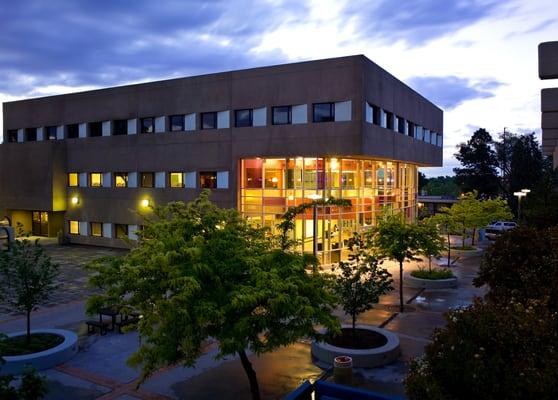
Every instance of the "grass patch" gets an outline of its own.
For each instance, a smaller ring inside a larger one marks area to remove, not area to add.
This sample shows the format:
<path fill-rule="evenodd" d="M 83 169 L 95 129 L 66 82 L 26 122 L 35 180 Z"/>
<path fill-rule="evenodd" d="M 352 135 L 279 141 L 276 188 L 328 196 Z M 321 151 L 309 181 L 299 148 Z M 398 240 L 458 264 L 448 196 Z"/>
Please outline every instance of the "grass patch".
<path fill-rule="evenodd" d="M 411 276 L 416 278 L 434 280 L 449 279 L 454 277 L 453 273 L 449 269 L 445 268 L 436 268 L 431 270 L 425 269 L 421 269 L 415 270 L 410 273 Z"/>
<path fill-rule="evenodd" d="M 469 245 L 465 245 L 467 246 L 451 246 L 451 249 L 456 250 L 463 250 L 468 251 L 477 250 L 477 248 Z"/>
<path fill-rule="evenodd" d="M 48 333 L 36 333 L 31 335 L 31 340 L 29 344 L 26 343 L 26 335 L 24 335 L 13 337 L 9 337 L 2 340 L 3 356 L 16 356 L 30 354 L 50 349 L 60 344 L 64 341 L 64 337 L 59 335 Z"/>

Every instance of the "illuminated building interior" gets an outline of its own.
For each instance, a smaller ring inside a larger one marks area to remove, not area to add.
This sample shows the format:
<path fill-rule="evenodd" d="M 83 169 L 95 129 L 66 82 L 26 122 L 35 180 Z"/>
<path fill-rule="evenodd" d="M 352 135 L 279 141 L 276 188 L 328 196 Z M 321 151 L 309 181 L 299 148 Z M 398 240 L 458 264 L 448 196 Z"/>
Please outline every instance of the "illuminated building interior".
<path fill-rule="evenodd" d="M 241 160 L 240 207 L 243 214 L 255 223 L 273 227 L 280 222 L 281 215 L 290 207 L 321 198 L 326 199 L 330 197 L 347 199 L 353 204 L 349 207 L 317 207 L 317 256 L 323 264 L 333 263 L 346 258 L 347 252 L 346 244 L 352 233 L 374 225 L 376 219 L 387 209 L 394 212 L 402 212 L 409 221 L 416 217 L 417 171 L 416 165 L 405 163 L 367 159 L 345 158 L 299 158 L 258 158 Z M 314 227 L 313 210 L 308 210 L 305 214 L 297 216 L 293 233 L 300 244 L 300 249 L 306 252 L 312 252 L 314 244 Z"/>

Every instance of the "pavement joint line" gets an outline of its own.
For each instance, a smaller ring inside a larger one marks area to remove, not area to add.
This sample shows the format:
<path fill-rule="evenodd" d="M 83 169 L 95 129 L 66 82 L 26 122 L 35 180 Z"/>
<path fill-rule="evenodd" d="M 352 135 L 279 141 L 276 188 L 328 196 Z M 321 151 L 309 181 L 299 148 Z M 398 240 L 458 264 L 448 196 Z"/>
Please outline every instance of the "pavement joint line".
<path fill-rule="evenodd" d="M 418 290 L 416 294 L 409 299 L 407 300 L 406 304 L 410 304 L 411 303 L 421 294 L 425 291 L 425 288 L 422 288 Z"/>
<path fill-rule="evenodd" d="M 379 328 L 383 328 L 389 324 L 392 320 L 396 318 L 399 313 L 398 312 L 394 312 L 396 313 L 393 313 L 385 320 L 379 325 Z"/>
<path fill-rule="evenodd" d="M 432 343 L 432 340 L 430 339 L 414 336 L 413 336 L 398 332 L 396 332 L 398 336 L 402 337 L 406 339 L 413 340 L 424 343 L 428 344 Z"/>

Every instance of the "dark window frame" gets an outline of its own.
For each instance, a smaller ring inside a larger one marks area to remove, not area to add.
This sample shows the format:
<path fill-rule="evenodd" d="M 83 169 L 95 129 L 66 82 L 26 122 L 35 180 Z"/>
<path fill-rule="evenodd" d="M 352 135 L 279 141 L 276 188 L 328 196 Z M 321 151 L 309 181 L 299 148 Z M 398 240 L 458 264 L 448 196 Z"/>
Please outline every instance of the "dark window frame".
<path fill-rule="evenodd" d="M 80 235 L 80 230 L 81 232 L 80 225 L 79 221 L 75 220 L 68 220 L 68 234 L 73 235 Z M 77 228 L 78 226 L 77 233 L 72 233 L 71 230 L 71 223 L 73 222 L 77 222 Z"/>
<path fill-rule="evenodd" d="M 333 102 L 323 102 L 319 103 L 313 103 L 312 106 L 312 117 L 313 123 L 332 122 L 336 121 L 335 120 L 335 103 Z M 325 105 L 329 106 L 329 116 L 319 120 L 316 117 L 316 106 L 323 106 Z"/>
<path fill-rule="evenodd" d="M 201 113 L 200 117 L 201 127 L 200 125 L 201 130 L 208 130 L 217 129 L 218 125 L 217 120 L 217 112 L 203 112 L 205 113 Z M 205 124 L 204 118 L 207 116 L 213 116 L 214 121 L 213 126 L 214 127 L 204 127 L 204 122 Z"/>
<path fill-rule="evenodd" d="M 25 140 L 26 142 L 37 141 L 37 128 L 25 128 Z"/>
<path fill-rule="evenodd" d="M 154 188 L 155 186 L 155 174 L 156 173 L 147 171 L 145 172 L 140 172 L 139 181 L 139 186 L 142 188 Z M 151 177 L 151 186 L 148 186 L 144 185 L 144 175 L 150 175 Z"/>
<path fill-rule="evenodd" d="M 44 140 L 56 140 L 57 138 L 57 126 L 47 126 L 45 127 L 44 128 L 43 135 Z M 53 134 L 53 135 L 50 134 L 54 133 Z"/>
<path fill-rule="evenodd" d="M 397 116 L 398 125 L 397 128 L 397 132 L 403 134 L 405 134 L 405 119 L 399 116 Z"/>
<path fill-rule="evenodd" d="M 155 117 L 142 117 L 144 118 L 140 118 L 140 134 L 150 134 L 155 133 Z M 145 122 L 148 120 L 151 120 L 151 123 L 147 125 L 150 126 L 150 131 L 148 127 L 146 127 Z"/>
<path fill-rule="evenodd" d="M 119 119 L 117 120 L 113 120 L 112 123 L 112 135 L 115 136 L 127 135 L 128 133 L 128 120 L 124 119 Z"/>
<path fill-rule="evenodd" d="M 175 171 L 172 171 L 168 172 L 168 187 L 171 188 L 184 188 L 185 186 L 184 178 L 184 174 L 183 172 Z M 181 186 L 173 186 L 172 184 L 171 175 L 173 174 L 180 174 L 182 177 L 182 182 Z"/>
<path fill-rule="evenodd" d="M 88 187 L 93 187 L 98 188 L 103 187 L 103 173 L 101 172 L 90 172 L 88 175 Z M 98 186 L 93 186 L 92 183 L 92 175 L 94 174 L 99 174 L 100 176 L 100 185 Z"/>
<path fill-rule="evenodd" d="M 287 125 L 292 124 L 292 107 L 291 105 L 288 105 L 284 106 L 273 106 L 272 109 L 272 125 Z M 288 122 L 280 122 L 276 121 L 276 116 L 275 114 L 276 110 L 282 109 L 283 108 L 287 108 L 288 112 Z"/>
<path fill-rule="evenodd" d="M 7 142 L 12 143 L 17 143 L 18 141 L 18 129 L 8 129 L 7 132 Z"/>
<path fill-rule="evenodd" d="M 67 125 L 66 126 L 66 137 L 69 139 L 78 139 L 79 137 L 79 124 L 69 124 Z"/>
<path fill-rule="evenodd" d="M 199 187 L 203 189 L 204 188 L 213 189 L 217 189 L 217 171 L 200 171 L 198 174 Z M 213 186 L 204 186 L 202 179 L 202 176 L 207 175 L 209 175 L 210 173 L 213 178 L 214 176 L 214 180 L 210 180 L 215 183 L 214 184 Z"/>
<path fill-rule="evenodd" d="M 129 187 L 129 173 L 127 172 L 115 172 L 113 175 L 113 187 L 118 189 L 125 188 Z M 120 175 L 125 175 L 125 186 L 117 186 L 116 183 L 117 176 L 119 176 Z"/>
<path fill-rule="evenodd" d="M 102 135 L 102 126 L 103 122 L 99 121 L 95 121 L 93 122 L 89 122 L 88 125 L 88 137 L 101 137 Z"/>
<path fill-rule="evenodd" d="M 103 224 L 100 222 L 90 222 L 90 236 L 95 237 L 102 237 L 103 235 Z M 100 227 L 100 234 L 97 235 L 93 233 L 93 226 L 94 224 L 98 224 Z"/>
<path fill-rule="evenodd" d="M 381 108 L 375 105 L 369 103 L 372 109 L 372 122 L 374 125 L 381 126 Z"/>
<path fill-rule="evenodd" d="M 80 174 L 76 172 L 68 172 L 67 175 L 67 186 L 70 187 L 79 187 L 79 178 Z M 77 176 L 77 184 L 75 185 L 71 185 L 70 180 L 70 175 L 72 174 L 76 174 Z"/>
<path fill-rule="evenodd" d="M 253 125 L 253 109 L 239 109 L 234 111 L 235 115 L 235 127 L 252 127 Z M 240 124 L 239 123 L 238 113 L 244 112 L 248 111 L 249 119 L 247 124 L 244 123 Z"/>
<path fill-rule="evenodd" d="M 123 236 L 127 238 L 129 233 L 129 226 L 126 224 L 114 224 L 115 230 L 114 228 L 115 233 L 114 237 L 118 239 L 123 239 Z M 123 229 L 124 234 L 121 238 L 119 235 L 119 228 L 122 229 Z"/>
<path fill-rule="evenodd" d="M 174 132 L 181 132 L 185 131 L 185 119 L 184 115 L 171 115 L 169 116 L 168 117 L 169 127 L 169 131 Z M 179 123 L 180 129 L 174 129 L 173 126 L 173 118 L 178 118 L 176 117 L 180 118 L 180 125 Z"/>

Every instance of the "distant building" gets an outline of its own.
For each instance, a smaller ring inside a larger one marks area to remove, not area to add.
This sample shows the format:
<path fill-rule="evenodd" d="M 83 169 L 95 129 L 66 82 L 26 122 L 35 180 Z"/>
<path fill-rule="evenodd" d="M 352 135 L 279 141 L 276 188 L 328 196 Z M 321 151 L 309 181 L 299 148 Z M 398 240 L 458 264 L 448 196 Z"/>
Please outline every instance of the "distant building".
<path fill-rule="evenodd" d="M 558 88 L 547 88 L 541 90 L 541 106 L 542 116 L 541 120 L 543 153 L 553 157 L 553 167 L 558 168 Z M 539 44 L 538 50 L 539 66 L 539 75 L 540 79 L 558 79 L 558 40 L 551 42 L 546 42 Z"/>
<path fill-rule="evenodd" d="M 430 216 L 440 212 L 443 207 L 447 207 L 449 208 L 454 204 L 458 202 L 458 198 L 451 196 L 436 196 L 418 195 L 418 212 L 419 218 L 422 218 Z"/>
<path fill-rule="evenodd" d="M 142 222 L 138 212 L 149 213 L 149 206 L 175 201 L 191 201 L 206 187 L 212 191 L 210 199 L 221 207 L 235 207 L 255 223 L 273 227 L 287 208 L 317 198 L 345 198 L 353 203 L 349 208 L 327 207 L 318 211 L 316 240 L 312 212 L 297 217 L 294 233 L 304 251 L 313 251 L 314 244 L 323 263 L 334 262 L 347 254 L 346 243 L 354 231 L 372 226 L 384 208 L 402 212 L 410 220 L 416 218 L 417 167 L 442 166 L 443 111 L 362 55 L 227 72 L 3 103 L 4 143 L 0 145 L 0 216 L 8 215 L 14 223 L 20 222 L 36 235 L 54 236 L 61 231 L 74 243 L 108 246 L 125 246 L 124 238 L 135 239 Z"/>

